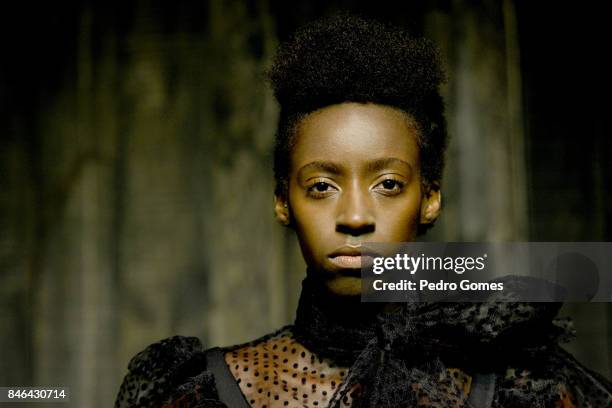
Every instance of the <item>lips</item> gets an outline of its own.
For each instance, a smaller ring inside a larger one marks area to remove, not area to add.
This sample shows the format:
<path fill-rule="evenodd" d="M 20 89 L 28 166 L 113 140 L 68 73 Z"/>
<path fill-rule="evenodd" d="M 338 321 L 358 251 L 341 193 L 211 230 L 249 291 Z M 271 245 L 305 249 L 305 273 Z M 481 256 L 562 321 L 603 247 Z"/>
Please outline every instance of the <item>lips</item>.
<path fill-rule="evenodd" d="M 329 255 L 328 258 L 332 264 L 341 269 L 360 269 L 362 266 L 362 258 L 361 251 L 360 247 L 355 247 L 346 246 L 339 248 Z"/>
<path fill-rule="evenodd" d="M 362 257 L 359 255 L 338 255 L 340 256 L 330 257 L 330 261 L 334 264 L 340 268 L 347 269 L 360 269 L 362 265 Z"/>

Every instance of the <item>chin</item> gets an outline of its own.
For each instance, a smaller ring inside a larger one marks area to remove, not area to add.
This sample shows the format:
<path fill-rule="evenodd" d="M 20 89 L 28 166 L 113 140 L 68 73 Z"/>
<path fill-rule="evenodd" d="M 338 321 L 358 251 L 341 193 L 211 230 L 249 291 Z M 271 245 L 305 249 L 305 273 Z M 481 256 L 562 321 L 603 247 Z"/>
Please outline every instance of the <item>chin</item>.
<path fill-rule="evenodd" d="M 332 294 L 340 296 L 360 296 L 362 287 L 362 281 L 360 277 L 347 276 L 337 276 L 330 279 L 326 280 L 326 285 L 328 289 Z"/>

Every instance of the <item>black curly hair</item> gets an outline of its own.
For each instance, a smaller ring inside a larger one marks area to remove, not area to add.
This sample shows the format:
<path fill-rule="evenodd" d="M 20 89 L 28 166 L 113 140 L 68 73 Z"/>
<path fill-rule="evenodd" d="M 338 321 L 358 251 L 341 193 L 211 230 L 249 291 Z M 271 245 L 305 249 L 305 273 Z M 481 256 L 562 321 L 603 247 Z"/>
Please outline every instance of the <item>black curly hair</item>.
<path fill-rule="evenodd" d="M 276 182 L 275 195 L 286 196 L 288 189 L 288 176 L 291 164 L 291 154 L 295 141 L 295 130 L 298 123 L 307 114 L 327 106 L 344 102 L 375 103 L 402 109 L 416 123 L 418 130 L 423 182 L 428 188 L 434 186 L 441 179 L 447 135 L 444 114 L 444 103 L 439 92 L 439 86 L 445 79 L 436 47 L 426 39 L 413 37 L 401 29 L 375 21 L 348 14 L 340 14 L 314 22 L 297 31 L 292 38 L 280 45 L 272 65 L 267 74 L 277 100 L 281 107 L 274 152 L 274 173 Z"/>

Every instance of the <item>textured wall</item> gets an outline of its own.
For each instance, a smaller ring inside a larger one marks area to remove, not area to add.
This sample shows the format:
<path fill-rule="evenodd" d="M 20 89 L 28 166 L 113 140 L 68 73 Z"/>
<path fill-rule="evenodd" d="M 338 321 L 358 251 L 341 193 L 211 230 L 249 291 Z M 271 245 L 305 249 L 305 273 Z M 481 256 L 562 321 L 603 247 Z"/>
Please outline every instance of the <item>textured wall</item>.
<path fill-rule="evenodd" d="M 273 222 L 271 152 L 277 108 L 261 77 L 279 41 L 302 22 L 347 5 L 342 2 L 283 4 L 213 0 L 189 7 L 139 3 L 103 8 L 85 5 L 61 10 L 51 8 L 24 26 L 18 19 L 9 24 L 3 38 L 12 56 L 0 71 L 2 102 L 0 173 L 0 385 L 60 384 L 73 388 L 73 407 L 110 407 L 129 358 L 151 342 L 175 334 L 199 336 L 206 345 L 222 345 L 250 340 L 292 320 L 304 267 L 293 235 Z M 451 78 L 445 89 L 451 141 L 444 185 L 444 214 L 428 240 L 609 240 L 605 227 L 609 194 L 603 187 L 607 169 L 593 165 L 582 177 L 593 181 L 600 202 L 594 224 L 604 227 L 575 233 L 583 221 L 572 218 L 573 210 L 560 202 L 548 216 L 556 234 L 541 230 L 545 182 L 537 175 L 555 168 L 533 158 L 534 148 L 546 149 L 548 142 L 535 138 L 535 119 L 525 113 L 526 88 L 519 29 L 521 17 L 512 1 L 444 2 L 384 9 L 357 3 L 356 9 L 414 27 L 439 43 Z M 570 348 L 583 362 L 610 375 L 609 305 L 570 305 L 565 310 L 576 317 L 583 336 Z M 589 157 L 610 146 L 597 139 L 581 151 Z M 557 149 L 572 150 L 572 144 L 556 139 Z M 581 185 L 571 184 L 565 188 L 580 195 Z M 562 230 L 571 218 L 573 231 Z"/>

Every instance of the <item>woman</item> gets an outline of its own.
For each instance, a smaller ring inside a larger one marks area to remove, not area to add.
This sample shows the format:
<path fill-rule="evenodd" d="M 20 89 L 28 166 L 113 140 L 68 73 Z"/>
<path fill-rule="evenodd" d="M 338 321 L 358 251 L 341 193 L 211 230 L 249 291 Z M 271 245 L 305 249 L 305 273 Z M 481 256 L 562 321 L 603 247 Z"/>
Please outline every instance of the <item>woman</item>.
<path fill-rule="evenodd" d="M 434 47 L 426 40 L 412 38 L 399 29 L 345 15 L 309 25 L 280 47 L 269 76 L 281 109 L 275 148 L 275 213 L 278 221 L 296 231 L 302 252 L 308 267 L 294 324 L 248 344 L 203 351 L 198 339 L 175 336 L 152 345 L 132 359 L 115 407 L 477 407 L 611 407 L 611 383 L 583 367 L 557 345 L 569 331 L 554 319 L 560 304 L 501 303 L 494 301 L 465 304 L 366 304 L 360 302 L 361 246 L 367 242 L 410 242 L 434 223 L 439 214 L 441 202 L 440 182 L 446 137 L 443 103 L 438 89 L 444 77 Z"/>

